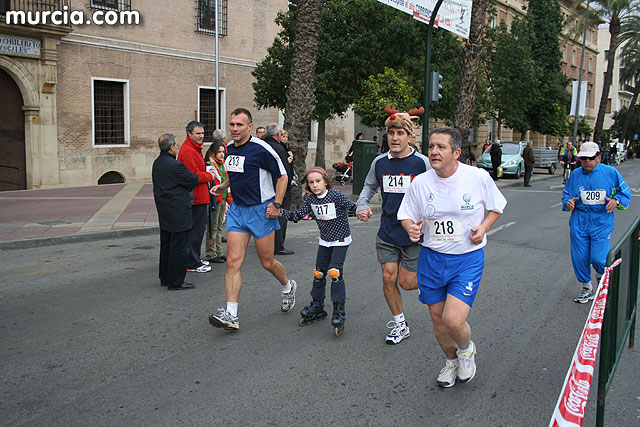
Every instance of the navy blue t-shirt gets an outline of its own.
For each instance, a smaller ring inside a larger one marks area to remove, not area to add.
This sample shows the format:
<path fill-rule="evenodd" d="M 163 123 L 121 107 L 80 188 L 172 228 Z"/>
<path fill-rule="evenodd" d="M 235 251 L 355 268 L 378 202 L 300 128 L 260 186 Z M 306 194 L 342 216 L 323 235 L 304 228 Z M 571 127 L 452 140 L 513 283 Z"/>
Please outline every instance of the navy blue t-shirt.
<path fill-rule="evenodd" d="M 407 189 L 413 178 L 431 168 L 427 157 L 414 150 L 410 155 L 402 158 L 394 158 L 388 152 L 376 157 L 372 163 L 363 188 L 357 202 L 357 211 L 369 208 L 368 203 L 379 187 L 382 192 L 382 210 L 381 223 L 378 233 L 378 237 L 388 243 L 398 246 L 408 246 L 413 244 L 397 217 L 397 212 Z"/>
<path fill-rule="evenodd" d="M 254 206 L 270 200 L 275 196 L 274 182 L 282 175 L 286 175 L 286 171 L 278 155 L 269 144 L 255 137 L 251 137 L 244 145 L 236 146 L 233 140 L 227 146 L 227 152 L 225 162 L 225 167 L 228 174 L 234 203 L 243 206 Z"/>

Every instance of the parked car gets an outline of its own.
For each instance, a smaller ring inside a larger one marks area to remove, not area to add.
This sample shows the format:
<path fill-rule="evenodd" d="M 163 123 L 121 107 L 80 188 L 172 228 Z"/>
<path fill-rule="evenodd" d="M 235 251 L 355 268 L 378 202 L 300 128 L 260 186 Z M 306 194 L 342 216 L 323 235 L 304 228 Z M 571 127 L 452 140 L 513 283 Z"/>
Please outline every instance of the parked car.
<path fill-rule="evenodd" d="M 522 153 L 527 142 L 523 141 L 502 141 L 502 160 L 501 167 L 502 165 L 504 175 L 511 175 L 518 179 L 523 174 L 525 168 Z M 491 172 L 492 168 L 490 152 L 491 146 L 489 146 L 479 158 L 477 162 L 477 166 Z"/>

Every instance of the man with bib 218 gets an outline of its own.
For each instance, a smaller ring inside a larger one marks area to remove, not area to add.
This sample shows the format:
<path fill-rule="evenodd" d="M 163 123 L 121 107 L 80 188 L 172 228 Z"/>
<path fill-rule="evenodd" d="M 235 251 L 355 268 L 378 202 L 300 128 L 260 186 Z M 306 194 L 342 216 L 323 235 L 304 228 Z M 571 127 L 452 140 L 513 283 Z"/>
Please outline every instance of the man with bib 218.
<path fill-rule="evenodd" d="M 604 273 L 607 255 L 610 249 L 610 240 L 614 225 L 614 209 L 627 209 L 630 202 L 631 192 L 621 175 L 614 167 L 600 164 L 600 147 L 594 142 L 584 142 L 579 153 L 581 164 L 570 176 L 564 188 L 562 199 L 564 211 L 571 211 L 570 228 L 571 255 L 574 272 L 583 289 L 573 301 L 580 303 L 586 303 L 595 298 L 591 281 L 591 264 L 597 272 L 596 279 Z"/>
<path fill-rule="evenodd" d="M 428 155 L 432 169 L 414 179 L 399 208 L 397 217 L 413 242 L 418 242 L 424 233 L 418 264 L 417 278 L 420 302 L 428 305 L 436 338 L 447 358 L 446 362 L 437 379 L 437 384 L 442 387 L 453 387 L 457 380 L 464 383 L 474 378 L 476 371 L 475 359 L 476 347 L 471 338 L 471 329 L 466 320 L 475 298 L 484 268 L 484 247 L 487 241 L 486 234 L 502 213 L 506 205 L 506 200 L 486 171 L 459 162 L 462 140 L 460 132 L 456 129 L 448 127 L 440 127 L 433 130 L 429 138 Z"/>

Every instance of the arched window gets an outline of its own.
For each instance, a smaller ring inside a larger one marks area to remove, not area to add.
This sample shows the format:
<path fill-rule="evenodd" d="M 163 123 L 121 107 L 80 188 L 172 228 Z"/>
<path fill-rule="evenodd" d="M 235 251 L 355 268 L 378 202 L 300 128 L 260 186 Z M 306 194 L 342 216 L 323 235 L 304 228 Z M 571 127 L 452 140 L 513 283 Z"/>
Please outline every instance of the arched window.
<path fill-rule="evenodd" d="M 118 172 L 114 171 L 109 171 L 101 176 L 98 181 L 98 185 L 124 183 L 125 179 L 123 175 Z"/>

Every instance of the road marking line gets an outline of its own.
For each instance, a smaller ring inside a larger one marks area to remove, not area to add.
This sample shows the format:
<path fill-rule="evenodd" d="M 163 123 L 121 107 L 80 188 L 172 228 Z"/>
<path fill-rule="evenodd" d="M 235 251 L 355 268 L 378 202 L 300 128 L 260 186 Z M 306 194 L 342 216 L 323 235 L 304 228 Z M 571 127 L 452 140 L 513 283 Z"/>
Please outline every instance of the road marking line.
<path fill-rule="evenodd" d="M 558 203 L 551 206 L 549 207 L 551 208 L 555 208 L 561 206 L 562 206 L 563 203 L 561 202 Z"/>
<path fill-rule="evenodd" d="M 491 230 L 486 233 L 487 237 L 489 235 L 491 235 L 501 230 L 516 224 L 516 222 L 511 222 L 504 224 Z"/>

